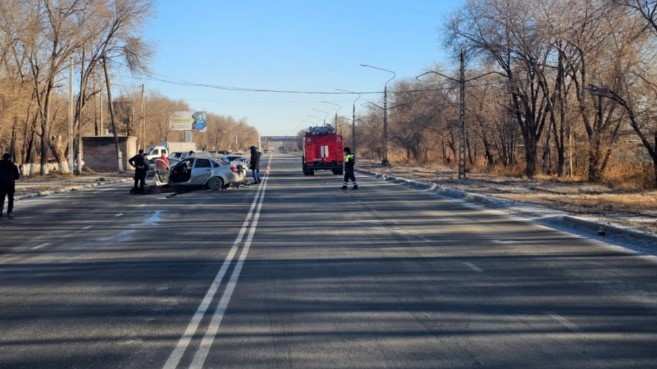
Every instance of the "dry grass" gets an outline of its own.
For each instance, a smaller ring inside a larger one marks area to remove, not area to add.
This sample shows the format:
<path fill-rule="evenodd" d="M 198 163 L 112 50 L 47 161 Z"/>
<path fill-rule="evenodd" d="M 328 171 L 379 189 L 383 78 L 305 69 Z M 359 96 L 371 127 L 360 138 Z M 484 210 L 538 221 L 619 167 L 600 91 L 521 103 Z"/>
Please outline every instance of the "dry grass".
<path fill-rule="evenodd" d="M 644 185 L 637 184 L 650 182 L 650 174 L 642 167 L 627 165 L 623 168 L 615 166 L 605 173 L 606 183 L 589 183 L 582 175 L 572 178 L 563 178 L 541 174 L 530 180 L 518 175 L 519 167 L 508 170 L 496 169 L 489 172 L 471 172 L 466 180 L 458 180 L 456 169 L 437 165 L 430 167 L 406 166 L 398 162 L 398 166 L 388 169 L 377 168 L 374 164 L 373 169 L 405 177 L 430 181 L 459 190 L 493 196 L 505 199 L 538 204 L 579 215 L 588 215 L 603 216 L 614 222 L 648 231 L 657 232 L 657 190 L 646 190 Z"/>
<path fill-rule="evenodd" d="M 521 201 L 535 202 L 550 205 L 554 205 L 560 208 L 567 208 L 567 210 L 585 213 L 590 212 L 609 212 L 609 211 L 651 215 L 650 213 L 657 212 L 657 191 L 632 193 L 608 193 L 596 195 L 586 194 L 560 194 L 542 193 L 520 194 L 503 194 L 499 197 Z"/>

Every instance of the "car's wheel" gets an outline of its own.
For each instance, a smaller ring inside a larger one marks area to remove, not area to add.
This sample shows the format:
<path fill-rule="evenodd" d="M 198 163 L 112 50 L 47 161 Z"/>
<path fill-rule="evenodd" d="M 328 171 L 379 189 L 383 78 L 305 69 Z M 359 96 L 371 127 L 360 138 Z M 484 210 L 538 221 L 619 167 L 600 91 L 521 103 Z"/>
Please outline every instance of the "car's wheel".
<path fill-rule="evenodd" d="M 222 178 L 218 177 L 213 177 L 209 179 L 207 184 L 209 189 L 216 191 L 220 190 L 224 188 L 224 182 Z"/>

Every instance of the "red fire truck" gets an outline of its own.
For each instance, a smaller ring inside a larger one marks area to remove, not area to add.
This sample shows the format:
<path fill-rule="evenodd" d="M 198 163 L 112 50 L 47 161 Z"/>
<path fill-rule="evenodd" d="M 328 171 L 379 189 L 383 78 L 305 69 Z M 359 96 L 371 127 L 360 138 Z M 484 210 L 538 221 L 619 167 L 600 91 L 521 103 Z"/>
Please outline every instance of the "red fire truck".
<path fill-rule="evenodd" d="M 336 134 L 332 126 L 325 126 L 323 127 L 312 127 L 307 130 L 304 139 L 304 155 L 302 161 L 304 175 L 309 176 L 313 176 L 316 170 L 330 170 L 336 175 L 343 175 L 343 169 L 344 156 L 343 147 L 343 139 L 341 135 Z"/>

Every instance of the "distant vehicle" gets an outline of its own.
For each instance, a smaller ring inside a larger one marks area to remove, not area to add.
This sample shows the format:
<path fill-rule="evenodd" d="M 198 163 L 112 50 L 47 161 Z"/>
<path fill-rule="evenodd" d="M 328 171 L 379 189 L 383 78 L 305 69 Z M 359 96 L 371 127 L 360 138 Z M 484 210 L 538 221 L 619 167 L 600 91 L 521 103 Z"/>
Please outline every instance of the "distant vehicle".
<path fill-rule="evenodd" d="M 171 169 L 169 179 L 169 183 L 175 187 L 207 187 L 213 190 L 219 190 L 226 189 L 232 186 L 237 188 L 242 184 L 246 183 L 246 171 L 243 167 L 233 164 L 222 164 L 210 157 L 199 156 L 186 158 L 174 165 Z"/>
<path fill-rule="evenodd" d="M 179 154 L 183 153 L 187 153 L 191 151 L 196 151 L 196 144 L 192 142 L 169 142 L 159 145 L 153 145 L 145 150 L 145 156 L 147 160 L 151 161 L 157 158 L 159 158 L 164 154 L 169 157 L 172 157 L 173 153 Z M 181 155 L 174 157 L 175 160 L 181 160 Z"/>
<path fill-rule="evenodd" d="M 153 145 L 155 146 L 151 146 L 145 150 L 145 155 L 144 153 L 146 160 L 147 160 L 151 161 L 157 158 L 161 158 L 163 154 L 167 156 L 169 156 L 169 150 L 166 146 L 160 145 Z"/>
<path fill-rule="evenodd" d="M 325 127 L 311 127 L 306 133 L 304 139 L 304 149 L 302 161 L 303 174 L 307 176 L 312 176 L 318 170 L 330 170 L 336 175 L 343 175 L 344 151 L 342 136 L 336 134 L 332 127 L 328 126 Z"/>
<path fill-rule="evenodd" d="M 222 156 L 222 160 L 223 160 L 229 163 L 236 162 L 238 162 L 244 164 L 248 167 L 249 161 L 246 157 L 242 156 L 244 155 L 228 154 L 230 155 L 226 155 Z"/>

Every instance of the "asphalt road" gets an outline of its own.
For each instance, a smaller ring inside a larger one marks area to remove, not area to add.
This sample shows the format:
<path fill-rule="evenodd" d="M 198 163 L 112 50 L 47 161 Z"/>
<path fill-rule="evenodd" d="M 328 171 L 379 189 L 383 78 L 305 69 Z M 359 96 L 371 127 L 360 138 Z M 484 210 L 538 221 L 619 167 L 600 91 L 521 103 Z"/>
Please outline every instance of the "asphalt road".
<path fill-rule="evenodd" d="M 340 179 L 329 175 L 302 177 L 298 157 L 274 156 L 271 174 L 262 185 L 221 193 L 202 190 L 171 197 L 166 194 L 131 196 L 124 187 L 58 195 L 17 203 L 17 219 L 0 221 L 0 369 L 124 368 L 129 369 L 232 368 L 657 368 L 657 264 L 654 260 L 457 201 L 362 177 L 361 190 L 342 192 Z"/>

